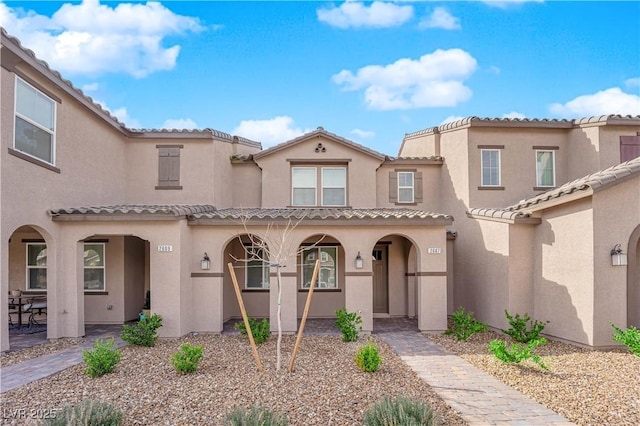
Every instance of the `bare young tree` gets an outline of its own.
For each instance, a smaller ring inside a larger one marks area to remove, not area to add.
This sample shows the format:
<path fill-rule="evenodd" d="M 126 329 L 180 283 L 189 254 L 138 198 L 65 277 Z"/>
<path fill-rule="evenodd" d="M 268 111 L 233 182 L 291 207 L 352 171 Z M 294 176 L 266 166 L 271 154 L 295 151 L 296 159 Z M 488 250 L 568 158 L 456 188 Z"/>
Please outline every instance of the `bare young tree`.
<path fill-rule="evenodd" d="M 245 213 L 241 218 L 241 222 L 244 228 L 251 247 L 247 249 L 244 245 L 241 236 L 238 237 L 246 253 L 246 259 L 233 259 L 242 262 L 261 261 L 276 269 L 277 313 L 277 325 L 276 368 L 278 372 L 281 368 L 281 353 L 282 325 L 281 318 L 282 306 L 281 302 L 282 290 L 281 269 L 287 266 L 287 259 L 297 259 L 303 251 L 314 247 L 324 239 L 325 235 L 320 236 L 312 245 L 302 248 L 294 245 L 291 236 L 299 224 L 304 220 L 304 216 L 296 221 L 289 219 L 281 226 L 270 221 L 266 226 L 263 236 L 259 237 L 249 231 L 248 227 L 251 217 Z M 297 266 L 294 261 L 293 268 Z"/>

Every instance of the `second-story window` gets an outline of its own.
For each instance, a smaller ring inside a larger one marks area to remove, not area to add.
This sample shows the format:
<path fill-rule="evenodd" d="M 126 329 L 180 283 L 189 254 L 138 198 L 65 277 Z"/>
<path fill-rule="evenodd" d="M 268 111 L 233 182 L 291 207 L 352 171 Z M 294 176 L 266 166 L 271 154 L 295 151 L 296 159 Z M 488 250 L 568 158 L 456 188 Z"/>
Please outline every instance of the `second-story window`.
<path fill-rule="evenodd" d="M 481 152 L 482 169 L 481 182 L 481 186 L 500 186 L 500 151 L 496 149 L 496 150 L 483 149 Z"/>
<path fill-rule="evenodd" d="M 15 134 L 14 149 L 53 165 L 55 161 L 55 102 L 38 90 L 19 78 L 16 78 L 15 113 Z"/>
<path fill-rule="evenodd" d="M 292 167 L 292 206 L 345 206 L 347 190 L 346 185 L 346 167 Z"/>
<path fill-rule="evenodd" d="M 414 203 L 414 172 L 397 172 L 398 186 L 398 203 Z"/>
<path fill-rule="evenodd" d="M 539 187 L 555 187 L 555 152 L 552 150 L 536 150 L 536 185 Z"/>
<path fill-rule="evenodd" d="M 170 189 L 181 190 L 182 188 L 180 181 L 180 152 L 184 145 L 157 145 L 158 153 L 158 184 L 154 189 Z"/>

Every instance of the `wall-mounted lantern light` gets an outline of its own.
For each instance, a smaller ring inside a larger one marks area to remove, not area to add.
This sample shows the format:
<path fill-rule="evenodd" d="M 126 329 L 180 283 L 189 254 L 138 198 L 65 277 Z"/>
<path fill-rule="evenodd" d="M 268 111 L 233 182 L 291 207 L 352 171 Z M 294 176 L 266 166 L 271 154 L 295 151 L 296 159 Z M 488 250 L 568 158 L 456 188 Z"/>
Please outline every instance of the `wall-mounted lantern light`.
<path fill-rule="evenodd" d="M 209 270 L 210 268 L 210 258 L 209 258 L 207 253 L 205 251 L 204 256 L 201 261 L 201 269 L 204 270 Z"/>
<path fill-rule="evenodd" d="M 363 260 L 359 251 L 355 259 L 355 265 L 356 269 L 362 269 L 363 267 Z"/>
<path fill-rule="evenodd" d="M 609 254 L 611 254 L 611 258 L 612 266 L 624 266 L 628 264 L 627 258 L 627 254 L 626 253 L 622 253 L 622 249 L 620 244 L 616 244 Z"/>

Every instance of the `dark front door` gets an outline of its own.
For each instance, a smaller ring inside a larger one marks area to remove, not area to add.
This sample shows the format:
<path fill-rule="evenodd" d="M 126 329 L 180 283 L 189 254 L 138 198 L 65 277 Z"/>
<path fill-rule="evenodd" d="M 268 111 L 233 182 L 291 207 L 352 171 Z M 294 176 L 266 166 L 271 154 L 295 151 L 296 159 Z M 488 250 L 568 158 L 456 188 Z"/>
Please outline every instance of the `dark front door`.
<path fill-rule="evenodd" d="M 388 303 L 388 271 L 387 250 L 387 246 L 376 246 L 373 251 L 372 255 L 373 259 L 373 313 L 389 314 Z"/>

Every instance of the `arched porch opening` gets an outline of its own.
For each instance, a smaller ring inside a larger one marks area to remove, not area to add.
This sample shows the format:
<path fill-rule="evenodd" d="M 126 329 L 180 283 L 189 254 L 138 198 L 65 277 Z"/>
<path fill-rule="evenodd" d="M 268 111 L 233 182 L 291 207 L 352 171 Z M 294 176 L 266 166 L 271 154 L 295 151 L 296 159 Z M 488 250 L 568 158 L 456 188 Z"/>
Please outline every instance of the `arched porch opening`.
<path fill-rule="evenodd" d="M 628 249 L 627 284 L 627 327 L 633 326 L 640 329 L 640 225 L 638 225 L 632 233 L 629 240 Z"/>

